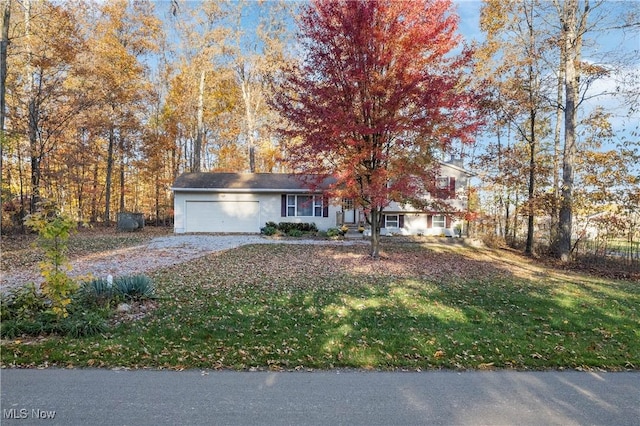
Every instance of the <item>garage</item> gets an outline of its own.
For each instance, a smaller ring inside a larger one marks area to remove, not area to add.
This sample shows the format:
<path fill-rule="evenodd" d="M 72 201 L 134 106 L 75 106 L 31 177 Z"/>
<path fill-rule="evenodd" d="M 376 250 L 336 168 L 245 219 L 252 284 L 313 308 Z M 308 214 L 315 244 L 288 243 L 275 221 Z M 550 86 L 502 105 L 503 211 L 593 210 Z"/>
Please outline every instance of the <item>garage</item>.
<path fill-rule="evenodd" d="M 203 232 L 220 233 L 255 233 L 260 232 L 259 225 L 259 201 L 186 201 L 185 210 L 185 231 L 193 233 Z"/>

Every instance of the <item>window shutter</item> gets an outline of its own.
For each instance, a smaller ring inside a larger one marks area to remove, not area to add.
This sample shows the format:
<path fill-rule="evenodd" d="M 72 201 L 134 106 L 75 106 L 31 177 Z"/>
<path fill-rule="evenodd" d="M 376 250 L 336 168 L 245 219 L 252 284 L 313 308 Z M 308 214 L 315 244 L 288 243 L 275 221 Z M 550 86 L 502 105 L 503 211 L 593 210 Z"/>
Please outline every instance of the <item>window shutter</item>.
<path fill-rule="evenodd" d="M 428 215 L 427 218 L 427 228 L 429 228 L 429 229 L 433 227 L 432 224 L 432 215 Z"/>
<path fill-rule="evenodd" d="M 455 198 L 456 190 L 456 181 L 455 177 L 449 177 L 449 197 L 447 198 Z"/>
<path fill-rule="evenodd" d="M 380 215 L 380 229 L 382 229 L 386 227 L 386 216 L 384 215 Z"/>
<path fill-rule="evenodd" d="M 327 196 L 323 196 L 322 200 L 323 206 L 323 211 L 322 216 L 325 217 L 329 217 L 329 200 Z"/>
<path fill-rule="evenodd" d="M 445 220 L 446 228 L 450 228 L 451 227 L 451 223 L 452 221 L 450 216 L 445 216 Z"/>
<path fill-rule="evenodd" d="M 398 223 L 399 228 L 403 228 L 404 226 L 404 215 L 399 215 L 399 225 Z"/>
<path fill-rule="evenodd" d="M 286 194 L 282 194 L 281 197 L 281 217 L 286 217 L 287 215 L 287 196 Z"/>

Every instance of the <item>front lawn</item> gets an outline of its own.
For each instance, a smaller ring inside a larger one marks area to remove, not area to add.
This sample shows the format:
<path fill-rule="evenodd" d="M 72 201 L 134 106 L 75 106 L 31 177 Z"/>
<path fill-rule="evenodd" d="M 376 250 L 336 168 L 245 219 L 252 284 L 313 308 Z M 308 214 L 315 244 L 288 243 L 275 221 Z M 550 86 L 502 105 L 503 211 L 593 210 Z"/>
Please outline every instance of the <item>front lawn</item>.
<path fill-rule="evenodd" d="M 327 369 L 340 367 L 419 370 L 440 368 L 593 369 L 619 370 L 640 368 L 640 286 L 637 282 L 612 280 L 552 270 L 507 251 L 493 251 L 418 239 L 411 241 L 385 239 L 380 262 L 368 259 L 368 246 L 256 245 L 234 249 L 160 271 L 152 275 L 160 298 L 155 309 L 137 321 L 124 321 L 105 334 L 77 339 L 56 336 L 7 340 L 2 343 L 2 366 L 76 366 L 187 369 Z"/>

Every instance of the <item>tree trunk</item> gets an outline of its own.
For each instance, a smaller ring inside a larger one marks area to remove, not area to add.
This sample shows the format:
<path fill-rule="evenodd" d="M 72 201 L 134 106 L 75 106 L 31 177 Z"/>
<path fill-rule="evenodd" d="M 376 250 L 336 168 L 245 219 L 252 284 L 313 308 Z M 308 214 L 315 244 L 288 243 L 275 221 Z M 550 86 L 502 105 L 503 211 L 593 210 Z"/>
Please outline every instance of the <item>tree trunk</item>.
<path fill-rule="evenodd" d="M 41 157 L 38 145 L 38 120 L 37 118 L 39 113 L 36 100 L 32 98 L 29 102 L 28 111 L 29 111 L 28 128 L 28 136 L 30 148 L 31 178 L 31 197 L 30 212 L 32 213 L 36 211 L 36 206 L 40 200 L 41 161 Z"/>
<path fill-rule="evenodd" d="M 105 226 L 110 226 L 110 215 L 111 189 L 114 159 L 113 156 L 115 141 L 115 132 L 112 126 L 109 131 L 109 137 L 107 159 L 107 163 L 105 183 L 105 208 L 104 221 Z"/>
<path fill-rule="evenodd" d="M 380 255 L 379 253 L 380 247 L 380 225 L 382 213 L 381 209 L 373 208 L 371 212 L 371 218 L 370 222 L 371 230 L 371 239 L 370 256 L 374 259 L 379 259 Z"/>
<path fill-rule="evenodd" d="M 1 27 L 0 32 L 0 118 L 0 187 L 2 187 L 3 177 L 2 171 L 4 171 L 3 163 L 5 139 L 5 106 L 6 100 L 5 96 L 6 90 L 7 62 L 7 55 L 9 40 L 9 31 L 11 0 L 3 2 L 2 20 L 0 22 Z M 3 211 L 2 200 L 5 197 L 0 197 L 0 212 Z M 2 219 L 0 214 L 0 229 L 2 224 Z"/>
<path fill-rule="evenodd" d="M 20 211 L 19 215 L 20 221 L 20 225 L 22 233 L 26 233 L 26 230 L 23 218 L 26 216 L 25 204 L 24 181 L 25 178 L 23 170 L 23 164 L 21 152 L 19 144 L 16 149 L 18 164 L 19 187 L 20 199 Z"/>
<path fill-rule="evenodd" d="M 119 211 L 124 213 L 125 209 L 125 165 L 124 142 L 124 138 L 121 136 L 119 139 L 120 161 L 120 192 Z"/>
<path fill-rule="evenodd" d="M 98 216 L 97 210 L 98 198 L 98 164 L 97 161 L 94 165 L 93 172 L 92 194 L 91 197 L 91 210 L 90 219 L 91 223 L 96 223 Z"/>
<path fill-rule="evenodd" d="M 504 204 L 505 214 L 504 234 L 501 236 L 506 240 L 504 241 L 508 241 L 510 229 L 510 205 L 509 207 L 510 200 L 510 196 L 509 196 L 506 203 Z"/>
<path fill-rule="evenodd" d="M 533 255 L 534 231 L 534 215 L 532 202 L 533 202 L 535 186 L 535 137 L 533 130 L 534 125 L 532 120 L 531 130 L 532 132 L 531 136 L 533 139 L 530 143 L 530 155 L 529 178 L 528 199 L 529 203 L 528 208 L 528 215 L 527 238 L 525 250 L 525 254 L 529 255 Z"/>
<path fill-rule="evenodd" d="M 250 142 L 249 151 L 249 163 L 250 171 L 251 173 L 255 173 L 256 169 L 255 162 L 255 147 L 253 143 L 254 142 Z"/>
<path fill-rule="evenodd" d="M 563 32 L 565 76 L 565 135 L 563 155 L 563 167 L 561 201 L 559 215 L 559 242 L 558 246 L 560 258 L 563 262 L 568 262 L 572 248 L 571 240 L 572 236 L 573 204 L 574 164 L 576 152 L 576 129 L 579 81 L 580 73 L 576 68 L 579 64 L 581 55 L 582 33 L 585 27 L 589 9 L 589 0 L 585 1 L 584 12 L 579 26 L 577 16 L 578 0 L 567 0 L 564 4 L 564 11 L 561 16 Z"/>
<path fill-rule="evenodd" d="M 244 65 L 241 71 L 241 84 L 242 94 L 245 110 L 245 129 L 248 147 L 249 167 L 250 173 L 255 173 L 256 169 L 255 154 L 255 113 L 257 109 L 257 104 L 255 110 L 253 104 L 253 92 L 249 82 L 245 74 Z"/>
<path fill-rule="evenodd" d="M 155 210 L 156 222 L 156 226 L 160 226 L 160 200 L 159 202 L 160 194 L 160 186 L 159 171 L 157 171 L 155 175 Z"/>
<path fill-rule="evenodd" d="M 560 175 L 559 171 L 560 161 L 560 151 L 563 110 L 562 106 L 565 68 L 564 62 L 564 45 L 561 44 L 561 58 L 559 67 L 557 87 L 556 122 L 554 133 L 553 168 L 553 198 L 551 207 L 550 240 L 550 244 L 554 253 L 558 253 L 559 223 L 560 182 Z"/>
<path fill-rule="evenodd" d="M 528 67 L 528 74 L 529 86 L 528 90 L 529 102 L 529 132 L 528 141 L 530 150 L 529 167 L 528 202 L 528 212 L 527 235 L 525 250 L 525 254 L 529 255 L 533 255 L 534 232 L 534 208 L 533 204 L 535 193 L 536 153 L 536 146 L 537 142 L 536 131 L 536 121 L 538 101 L 538 89 L 537 78 L 533 63 L 533 58 L 537 55 L 535 41 L 533 10 L 530 10 L 531 14 L 527 13 L 527 18 L 529 34 L 529 51 L 530 61 Z"/>
<path fill-rule="evenodd" d="M 31 175 L 31 191 L 30 212 L 33 213 L 36 209 L 36 205 L 39 201 L 40 195 L 40 161 L 41 159 L 38 147 L 38 128 L 39 106 L 36 98 L 34 73 L 32 64 L 33 56 L 30 37 L 30 28 L 31 2 L 28 0 L 24 2 L 25 16 L 25 31 L 27 62 L 26 67 L 26 71 L 28 124 L 28 136 L 30 151 Z"/>
<path fill-rule="evenodd" d="M 200 79 L 198 96 L 197 119 L 197 132 L 194 147 L 192 172 L 201 172 L 201 155 L 203 147 L 204 129 L 203 116 L 204 118 L 204 100 L 205 78 L 205 70 L 201 71 Z"/>

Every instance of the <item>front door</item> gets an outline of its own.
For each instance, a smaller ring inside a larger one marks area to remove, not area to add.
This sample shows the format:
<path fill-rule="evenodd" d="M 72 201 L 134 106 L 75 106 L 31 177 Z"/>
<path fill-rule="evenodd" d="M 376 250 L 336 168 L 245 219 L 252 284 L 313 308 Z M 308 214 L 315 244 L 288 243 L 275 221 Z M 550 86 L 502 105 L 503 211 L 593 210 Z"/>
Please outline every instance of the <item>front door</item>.
<path fill-rule="evenodd" d="M 354 203 L 353 199 L 346 198 L 342 200 L 343 220 L 345 224 L 356 224 L 356 212 L 354 207 Z"/>

